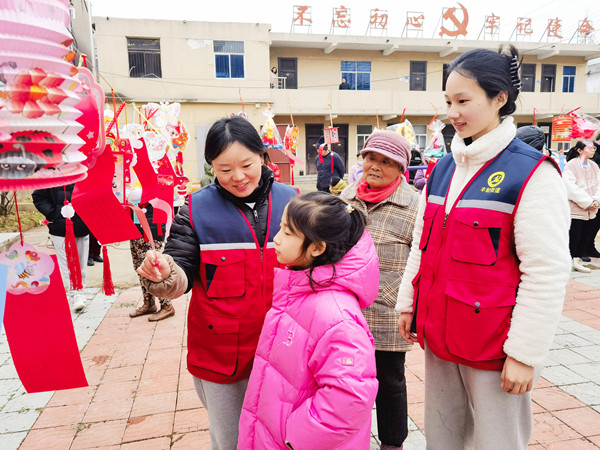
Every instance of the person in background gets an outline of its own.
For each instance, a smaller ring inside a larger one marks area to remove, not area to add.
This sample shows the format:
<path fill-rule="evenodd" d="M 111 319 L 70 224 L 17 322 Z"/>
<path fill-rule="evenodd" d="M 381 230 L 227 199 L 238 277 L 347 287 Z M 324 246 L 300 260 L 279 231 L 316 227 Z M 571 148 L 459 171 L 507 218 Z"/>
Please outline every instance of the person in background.
<path fill-rule="evenodd" d="M 160 298 L 176 298 L 192 290 L 188 314 L 187 367 L 192 376 L 197 393 L 208 413 L 212 449 L 233 450 L 237 447 L 239 418 L 257 344 L 264 318 L 272 303 L 274 268 L 278 266 L 273 240 L 278 231 L 285 206 L 297 192 L 294 188 L 274 181 L 273 172 L 264 165 L 264 148 L 261 137 L 249 121 L 238 116 L 219 120 L 211 126 L 206 137 L 205 160 L 214 167 L 215 182 L 191 194 L 175 218 L 163 253 L 149 251 L 138 271 L 148 292 Z"/>
<path fill-rule="evenodd" d="M 350 168 L 348 178 L 349 183 L 352 183 L 359 180 L 362 176 L 363 172 L 363 159 L 361 154 L 360 152 L 356 154 L 357 160 L 356 164 L 355 164 Z"/>
<path fill-rule="evenodd" d="M 593 220 L 597 215 L 600 204 L 600 168 L 592 159 L 596 150 L 593 143 L 586 144 L 579 141 L 569 151 L 566 158 L 567 162 L 564 168 L 563 179 L 565 183 L 571 211 L 571 223 L 569 233 L 569 247 L 572 260 L 572 268 L 577 271 L 589 274 L 592 270 L 584 266 L 582 262 L 590 262 L 587 245 L 593 237 Z"/>
<path fill-rule="evenodd" d="M 348 183 L 344 180 L 336 176 L 335 176 L 331 178 L 329 190 L 331 194 L 336 195 L 340 195 L 343 190 L 348 186 Z"/>
<path fill-rule="evenodd" d="M 87 266 L 94 266 L 95 262 L 103 262 L 103 259 L 101 255 L 101 246 L 95 237 L 90 231 L 89 238 L 89 250 L 88 255 Z"/>
<path fill-rule="evenodd" d="M 201 187 L 205 187 L 214 182 L 215 177 L 214 172 L 210 164 L 209 164 L 205 162 L 204 165 L 204 174 L 200 181 L 200 183 Z"/>
<path fill-rule="evenodd" d="M 426 173 L 427 169 L 418 169 L 415 173 L 413 180 L 413 186 L 420 192 L 422 192 L 427 182 Z M 429 162 L 429 158 L 423 155 L 422 156 L 423 165 L 427 166 Z"/>
<path fill-rule="evenodd" d="M 272 162 L 269 156 L 267 150 L 264 155 L 265 164 L 268 168 L 272 170 L 274 174 L 274 180 L 277 182 L 281 182 L 281 171 L 278 165 Z"/>
<path fill-rule="evenodd" d="M 351 88 L 350 84 L 348 83 L 345 77 L 344 78 L 343 76 L 342 81 L 339 85 L 339 90 L 350 90 Z"/>
<path fill-rule="evenodd" d="M 140 280 L 142 292 L 143 304 L 128 315 L 133 318 L 144 315 L 149 315 L 148 321 L 154 322 L 162 320 L 175 314 L 175 310 L 169 298 L 159 298 L 160 310 L 156 306 L 154 296 L 148 291 L 143 282 L 142 276 L 138 274 Z M 143 228 L 134 214 L 134 221 L 142 237 L 130 241 L 130 249 L 134 270 L 136 270 L 142 263 L 147 253 L 152 247 L 149 239 L 145 240 Z M 155 251 L 160 252 L 163 247 L 165 232 L 165 225 L 154 223 L 153 218 L 154 208 L 148 203 L 142 210 L 143 210 L 151 232 L 154 245 Z"/>
<path fill-rule="evenodd" d="M 278 71 L 277 67 L 273 66 L 271 69 L 270 74 L 270 85 L 271 89 L 278 88 Z"/>
<path fill-rule="evenodd" d="M 600 258 L 600 253 L 597 249 L 595 243 L 596 237 L 600 229 L 600 214 L 596 214 L 595 218 L 591 220 L 589 233 L 587 241 L 584 245 L 586 250 L 585 252 L 589 257 Z M 593 138 L 593 143 L 595 150 L 593 157 L 589 158 L 594 162 L 600 167 L 600 129 Z"/>
<path fill-rule="evenodd" d="M 286 266 L 286 270 L 276 270 L 273 307 L 266 315 L 257 350 L 240 419 L 238 450 L 297 449 L 369 449 L 371 436 L 371 415 L 377 389 L 373 339 L 360 308 L 365 308 L 376 299 L 379 280 L 377 254 L 371 238 L 364 230 L 365 216 L 336 197 L 320 192 L 313 192 L 291 199 L 281 220 L 281 229 L 274 238 L 278 262 Z"/>
<path fill-rule="evenodd" d="M 399 290 L 396 308 L 401 314 L 398 326 L 403 338 L 410 343 L 418 342 L 425 351 L 425 431 L 428 449 L 456 450 L 473 447 L 479 450 L 498 449 L 526 450 L 533 426 L 531 393 L 547 357 L 560 319 L 570 272 L 568 244 L 569 209 L 565 188 L 555 162 L 514 137 L 516 130 L 512 116 L 520 90 L 518 50 L 511 46 L 509 53 L 478 49 L 464 53 L 448 65 L 445 96 L 448 118 L 456 131 L 451 146 L 452 152 L 438 161 L 431 173 L 420 201 L 411 250 Z"/>
<path fill-rule="evenodd" d="M 316 156 L 315 161 L 317 172 L 317 181 L 316 188 L 320 191 L 329 192 L 329 188 L 330 180 L 334 175 L 343 180 L 345 173 L 345 165 L 340 156 L 336 153 L 329 150 L 329 145 L 324 143 L 324 138 L 322 135 L 317 142 L 317 147 L 322 152 Z"/>
<path fill-rule="evenodd" d="M 34 205 L 45 217 L 48 222 L 49 233 L 55 249 L 63 282 L 66 287 L 68 297 L 73 305 L 74 311 L 82 311 L 85 307 L 85 297 L 81 290 L 74 291 L 70 289 L 69 271 L 65 249 L 66 225 L 66 218 L 61 214 L 61 210 L 65 204 L 65 199 L 70 202 L 75 184 L 32 191 L 32 198 Z M 84 289 L 86 285 L 87 265 L 89 246 L 89 230 L 81 218 L 76 214 L 72 217 L 73 229 L 80 263 L 82 284 Z"/>
<path fill-rule="evenodd" d="M 366 142 L 362 151 L 364 174 L 362 179 L 351 184 L 342 193 L 341 198 L 367 217 L 367 228 L 373 239 L 379 258 L 380 283 L 378 296 L 374 303 L 363 311 L 375 340 L 377 373 L 379 384 L 376 402 L 378 436 L 383 450 L 401 449 L 408 434 L 408 420 L 405 369 L 405 355 L 412 347 L 401 339 L 397 326 L 400 315 L 394 308 L 400 284 L 410 249 L 419 196 L 407 183 L 404 175 L 410 159 L 410 143 L 396 131 L 374 131 Z"/>

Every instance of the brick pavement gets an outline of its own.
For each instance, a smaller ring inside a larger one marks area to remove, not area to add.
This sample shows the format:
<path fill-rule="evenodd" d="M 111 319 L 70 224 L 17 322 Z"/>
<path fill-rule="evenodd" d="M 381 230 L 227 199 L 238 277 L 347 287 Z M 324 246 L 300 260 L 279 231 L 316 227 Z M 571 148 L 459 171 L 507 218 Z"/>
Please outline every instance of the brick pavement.
<path fill-rule="evenodd" d="M 195 394 L 191 378 L 185 366 L 187 296 L 174 300 L 177 315 L 161 322 L 149 323 L 144 316 L 131 320 L 127 314 L 141 301 L 141 290 L 136 287 L 120 291 L 118 296 L 106 298 L 96 289 L 86 289 L 86 295 L 91 301 L 82 314 L 74 314 L 74 323 L 89 387 L 52 393 L 25 394 L 14 371 L 4 335 L 0 334 L 0 446 L 3 450 L 22 449 L 156 449 L 210 449 L 207 414 Z M 542 378 L 534 390 L 534 430 L 529 449 L 583 449 L 600 448 L 600 300 L 600 261 L 595 261 L 599 268 L 591 274 L 572 274 L 563 314 L 547 366 L 542 372 Z M 417 347 L 407 355 L 407 380 L 410 423 L 410 432 L 404 450 L 425 449 L 423 416 L 424 384 L 423 352 Z M 374 435 L 372 449 L 379 449 Z"/>

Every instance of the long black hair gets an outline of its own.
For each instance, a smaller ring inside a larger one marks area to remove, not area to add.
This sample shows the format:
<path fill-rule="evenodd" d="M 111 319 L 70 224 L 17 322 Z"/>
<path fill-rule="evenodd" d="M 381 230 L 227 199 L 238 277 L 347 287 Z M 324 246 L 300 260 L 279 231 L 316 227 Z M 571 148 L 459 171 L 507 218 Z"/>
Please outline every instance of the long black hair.
<path fill-rule="evenodd" d="M 446 73 L 447 77 L 454 71 L 467 78 L 475 80 L 484 91 L 489 99 L 495 98 L 500 92 L 505 91 L 508 95 L 507 103 L 498 111 L 501 117 L 512 114 L 516 109 L 516 101 L 521 85 L 518 71 L 520 66 L 518 50 L 510 44 L 509 54 L 503 52 L 503 46 L 499 48 L 498 52 L 486 49 L 478 49 L 470 51 L 458 57 L 449 64 Z"/>
<path fill-rule="evenodd" d="M 575 145 L 569 149 L 569 150 L 566 156 L 566 160 L 567 162 L 575 158 L 580 156 L 579 154 L 579 150 L 581 150 L 585 149 L 586 145 L 585 143 L 581 141 L 577 141 Z"/>
<path fill-rule="evenodd" d="M 206 137 L 205 152 L 205 159 L 207 163 L 212 165 L 212 163 L 219 155 L 230 147 L 236 141 L 258 155 L 265 155 L 265 149 L 259 134 L 252 124 L 246 119 L 239 116 L 233 116 L 229 118 L 224 118 L 214 123 L 209 130 Z"/>
<path fill-rule="evenodd" d="M 337 196 L 323 192 L 312 192 L 292 198 L 287 207 L 287 227 L 294 233 L 302 233 L 304 237 L 302 248 L 302 253 L 306 252 L 311 243 L 323 242 L 327 245 L 325 251 L 314 259 L 309 272 L 310 283 L 314 290 L 314 284 L 322 285 L 312 280 L 312 273 L 315 267 L 326 265 L 333 265 L 333 277 L 325 284 L 330 284 L 335 277 L 335 266 L 358 241 L 365 231 L 365 217 L 361 212 L 351 207 Z"/>

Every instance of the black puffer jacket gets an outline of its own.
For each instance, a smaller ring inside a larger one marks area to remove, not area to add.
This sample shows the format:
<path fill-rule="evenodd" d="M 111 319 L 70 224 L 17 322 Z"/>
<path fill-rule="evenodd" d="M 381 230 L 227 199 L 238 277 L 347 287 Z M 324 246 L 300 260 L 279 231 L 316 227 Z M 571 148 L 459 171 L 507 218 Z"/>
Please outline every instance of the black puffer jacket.
<path fill-rule="evenodd" d="M 186 274 L 188 281 L 187 293 L 192 288 L 194 278 L 199 273 L 200 263 L 199 241 L 196 234 L 190 223 L 189 210 L 189 197 L 179 211 L 173 222 L 165 248 L 164 253 L 170 255 L 178 266 L 182 268 Z M 234 196 L 220 186 L 216 178 L 214 182 L 220 194 L 226 199 L 232 202 L 244 213 L 252 227 L 260 244 L 264 244 L 266 237 L 268 214 L 268 198 L 274 179 L 273 172 L 263 165 L 260 184 L 250 197 L 257 198 L 254 207 L 250 208 L 245 202 L 246 198 L 242 199 Z"/>
<path fill-rule="evenodd" d="M 35 206 L 45 217 L 48 222 L 49 233 L 52 235 L 66 237 L 66 220 L 61 213 L 61 209 L 64 205 L 65 195 L 65 190 L 68 202 L 70 202 L 74 187 L 74 183 L 63 188 L 63 186 L 45 189 L 35 190 L 32 195 L 33 202 Z M 72 219 L 74 232 L 75 237 L 82 237 L 89 234 L 89 230 L 81 218 L 76 213 Z"/>

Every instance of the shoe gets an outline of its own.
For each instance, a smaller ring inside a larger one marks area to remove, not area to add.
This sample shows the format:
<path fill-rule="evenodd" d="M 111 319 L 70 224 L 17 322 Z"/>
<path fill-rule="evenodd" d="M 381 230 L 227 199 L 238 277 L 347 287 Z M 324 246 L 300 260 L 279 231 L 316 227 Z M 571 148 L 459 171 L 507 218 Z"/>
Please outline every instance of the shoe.
<path fill-rule="evenodd" d="M 594 250 L 590 251 L 590 255 L 588 256 L 595 258 L 600 258 L 600 251 L 599 253 L 596 249 L 592 249 Z"/>
<path fill-rule="evenodd" d="M 580 257 L 581 261 L 584 262 L 588 263 L 591 262 L 591 258 L 587 256 L 584 256 Z"/>
<path fill-rule="evenodd" d="M 584 273 L 590 273 L 592 270 L 586 267 L 582 264 L 582 260 L 579 258 L 573 258 L 572 262 L 572 266 L 573 270 Z"/>
<path fill-rule="evenodd" d="M 156 313 L 152 315 L 148 318 L 148 321 L 159 321 L 164 319 L 170 316 L 173 316 L 175 313 L 174 307 L 171 305 L 166 305 L 162 306 L 161 310 Z"/>
<path fill-rule="evenodd" d="M 144 301 L 143 305 L 135 310 L 135 311 L 129 314 L 130 317 L 133 318 L 143 315 L 156 313 L 158 310 L 153 300 L 152 304 L 149 303 L 151 302 Z"/>
<path fill-rule="evenodd" d="M 87 266 L 94 266 L 95 263 L 94 262 L 93 258 L 88 258 L 87 262 Z"/>
<path fill-rule="evenodd" d="M 95 256 L 91 259 L 96 262 L 103 263 L 103 258 L 99 255 L 97 256 Z"/>
<path fill-rule="evenodd" d="M 74 306 L 73 305 L 73 310 L 77 312 L 83 310 L 85 307 L 85 297 L 84 295 L 80 293 L 76 293 L 73 298 L 73 302 Z"/>

